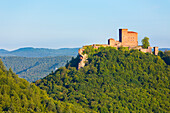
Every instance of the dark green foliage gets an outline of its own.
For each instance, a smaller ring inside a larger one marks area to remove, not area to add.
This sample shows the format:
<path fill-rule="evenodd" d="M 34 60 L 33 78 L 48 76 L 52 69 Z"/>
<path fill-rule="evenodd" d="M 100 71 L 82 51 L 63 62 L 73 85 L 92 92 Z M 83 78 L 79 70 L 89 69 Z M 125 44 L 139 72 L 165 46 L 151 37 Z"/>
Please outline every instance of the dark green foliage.
<path fill-rule="evenodd" d="M 163 51 L 165 52 L 159 51 L 158 55 L 169 65 L 170 65 L 170 50 L 166 51 L 168 50 Z"/>
<path fill-rule="evenodd" d="M 72 58 L 69 63 L 68 61 L 66 65 L 67 68 L 72 67 L 76 67 L 77 70 L 78 66 L 77 64 L 80 62 L 79 55 L 75 58 L 73 56 Z"/>
<path fill-rule="evenodd" d="M 56 100 L 60 100 L 66 102 L 77 103 L 86 108 L 90 108 L 98 112 L 106 113 L 113 112 L 166 112 L 170 111 L 170 105 L 169 94 L 170 90 L 169 87 L 170 67 L 158 56 L 147 53 L 140 52 L 136 50 L 132 50 L 130 51 L 123 48 L 117 50 L 111 47 L 102 47 L 98 49 L 94 49 L 90 47 L 87 47 L 84 53 L 88 54 L 88 62 L 85 67 L 78 70 L 74 67 L 69 66 L 60 68 L 53 74 L 51 74 L 44 78 L 34 83 L 42 89 L 46 90 L 48 94 Z M 75 58 L 71 61 L 71 65 L 76 65 L 77 61 L 74 62 Z"/>
<path fill-rule="evenodd" d="M 148 37 L 144 37 L 144 39 L 142 39 L 142 48 L 145 48 L 146 49 L 150 46 L 149 39 Z"/>
<path fill-rule="evenodd" d="M 6 71 L 6 70 L 5 66 L 4 66 L 2 61 L 0 59 L 0 68 L 2 71 Z"/>
<path fill-rule="evenodd" d="M 35 58 L 22 57 L 8 56 L 0 57 L 4 63 L 8 70 L 11 67 L 14 72 L 19 75 L 19 77 L 23 78 L 29 81 L 30 82 L 32 82 L 44 77 L 52 71 L 55 71 L 55 69 L 65 65 L 66 61 L 71 59 L 71 56 L 61 56 L 51 57 Z"/>
<path fill-rule="evenodd" d="M 47 91 L 42 90 L 34 84 L 32 82 L 31 84 L 27 81 L 24 79 L 20 78 L 12 72 L 11 67 L 8 72 L 4 67 L 1 60 L 0 61 L 0 113 L 4 112 L 9 113 L 32 113 L 36 112 L 40 113 L 70 113 L 72 112 L 77 113 L 88 112 L 92 112 L 91 110 L 85 109 L 75 103 L 74 104 L 74 105 L 67 102 L 63 102 L 54 100 L 50 97 L 49 98 L 46 92 Z"/>

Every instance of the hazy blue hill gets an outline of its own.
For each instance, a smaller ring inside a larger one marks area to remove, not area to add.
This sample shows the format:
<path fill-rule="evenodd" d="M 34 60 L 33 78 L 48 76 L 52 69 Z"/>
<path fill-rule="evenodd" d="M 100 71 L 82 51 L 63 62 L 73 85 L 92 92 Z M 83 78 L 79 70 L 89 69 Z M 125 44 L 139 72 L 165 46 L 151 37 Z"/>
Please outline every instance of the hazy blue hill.
<path fill-rule="evenodd" d="M 55 70 L 55 68 L 60 68 L 58 67 L 64 66 L 68 59 L 69 60 L 70 60 L 72 56 L 76 57 L 79 48 L 66 48 L 56 49 L 40 48 L 26 47 L 24 48 L 20 48 L 16 50 L 10 51 L 8 51 L 4 49 L 0 49 L 0 56 L 3 56 L 1 57 L 0 57 L 4 63 L 4 64 L 8 69 L 11 67 L 13 71 L 19 75 L 19 77 L 24 78 L 30 82 L 37 80 L 45 76 L 53 70 Z"/>
<path fill-rule="evenodd" d="M 55 69 L 65 65 L 65 63 L 71 59 L 71 56 L 64 56 L 48 57 L 43 57 L 37 58 L 39 57 L 34 58 L 26 57 L 8 56 L 4 56 L 0 57 L 4 64 L 7 68 L 8 70 L 11 67 L 14 72 L 20 76 L 18 77 L 24 78 L 30 82 L 37 80 L 45 76 L 52 71 L 56 70 Z"/>
<path fill-rule="evenodd" d="M 0 49 L 0 53 L 7 53 L 8 51 L 4 49 Z"/>
<path fill-rule="evenodd" d="M 16 50 L 10 51 L 9 51 L 2 49 L 0 51 L 0 56 L 15 56 L 30 57 L 40 57 L 55 56 L 76 56 L 77 54 L 77 52 L 79 48 L 66 48 L 56 49 L 40 48 L 27 47 L 25 48 L 20 48 Z"/>
<path fill-rule="evenodd" d="M 10 52 L 4 49 L 0 49 L 0 55 L 6 56 L 11 55 L 8 53 Z"/>
<path fill-rule="evenodd" d="M 163 51 L 164 52 L 166 50 L 170 50 L 170 48 L 159 48 L 159 51 Z"/>

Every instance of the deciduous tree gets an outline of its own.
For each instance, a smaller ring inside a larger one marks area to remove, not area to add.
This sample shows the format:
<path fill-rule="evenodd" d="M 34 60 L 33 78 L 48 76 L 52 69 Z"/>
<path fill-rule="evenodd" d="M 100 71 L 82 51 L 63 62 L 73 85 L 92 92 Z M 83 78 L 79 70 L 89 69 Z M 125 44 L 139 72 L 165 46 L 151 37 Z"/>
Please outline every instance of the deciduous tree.
<path fill-rule="evenodd" d="M 142 45 L 143 43 L 142 47 L 146 49 L 150 46 L 149 39 L 148 37 L 144 37 L 144 39 L 142 39 Z"/>

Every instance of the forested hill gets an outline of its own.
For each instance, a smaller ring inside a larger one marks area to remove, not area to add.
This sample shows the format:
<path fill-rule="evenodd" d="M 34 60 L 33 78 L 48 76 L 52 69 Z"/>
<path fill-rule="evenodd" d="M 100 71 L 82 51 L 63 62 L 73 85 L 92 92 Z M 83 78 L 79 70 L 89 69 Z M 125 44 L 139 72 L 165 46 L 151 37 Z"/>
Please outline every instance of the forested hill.
<path fill-rule="evenodd" d="M 65 65 L 67 61 L 69 61 L 71 58 L 71 56 L 64 56 L 46 57 L 33 57 L 35 58 L 26 57 L 8 56 L 0 56 L 0 58 L 3 62 L 7 69 L 11 68 L 14 72 L 14 73 L 18 74 L 20 78 L 23 78 L 30 82 L 32 82 L 44 77 L 48 74 L 60 67 Z"/>
<path fill-rule="evenodd" d="M 65 48 L 55 49 L 39 48 L 27 47 L 25 48 L 20 48 L 16 50 L 11 51 L 3 50 L 5 49 L 0 49 L 0 56 L 14 56 L 29 57 L 40 57 L 55 56 L 76 56 L 77 54 L 77 52 L 79 48 Z"/>
<path fill-rule="evenodd" d="M 66 67 L 59 68 L 55 73 L 51 74 L 44 78 L 34 83 L 42 89 L 46 90 L 49 95 L 54 98 L 54 99 L 72 103 L 77 103 L 85 108 L 89 108 L 98 112 L 104 113 L 115 112 L 162 112 L 166 112 L 170 111 L 170 94 L 169 96 L 170 89 L 169 85 L 170 71 L 170 66 L 165 63 L 160 57 L 147 53 L 140 52 L 136 50 L 127 50 L 123 48 L 117 50 L 111 47 L 95 49 L 89 47 L 83 52 L 88 54 L 88 60 L 85 67 L 78 70 L 76 68 L 79 58 L 72 59 L 67 65 Z"/>
<path fill-rule="evenodd" d="M 33 83 L 31 84 L 24 79 L 18 78 L 18 76 L 13 73 L 11 69 L 8 72 L 6 69 L 1 60 L 0 61 L 0 113 L 44 113 L 75 113 L 92 112 L 92 111 L 88 109 L 84 109 L 80 106 L 75 103 L 76 104 L 70 104 L 72 103 L 58 101 L 53 99 L 47 95 L 46 91 L 41 90 L 41 89 L 34 84 Z"/>

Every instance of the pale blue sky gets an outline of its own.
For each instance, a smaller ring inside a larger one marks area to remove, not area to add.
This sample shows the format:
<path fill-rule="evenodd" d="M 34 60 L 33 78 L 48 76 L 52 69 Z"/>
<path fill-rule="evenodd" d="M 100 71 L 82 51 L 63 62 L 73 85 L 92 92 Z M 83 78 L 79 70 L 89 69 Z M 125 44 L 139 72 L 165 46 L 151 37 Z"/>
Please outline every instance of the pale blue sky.
<path fill-rule="evenodd" d="M 96 43 L 107 43 L 107 39 L 111 37 L 118 40 L 118 28 L 127 28 L 131 30 L 135 31 L 139 33 L 138 41 L 141 45 L 141 39 L 147 35 L 150 39 L 151 46 L 170 47 L 170 33 L 169 29 L 170 25 L 170 0 L 0 0 L 0 48 L 6 49 L 10 50 L 22 47 L 32 47 L 51 48 L 76 47 L 80 47 L 84 45 Z"/>

